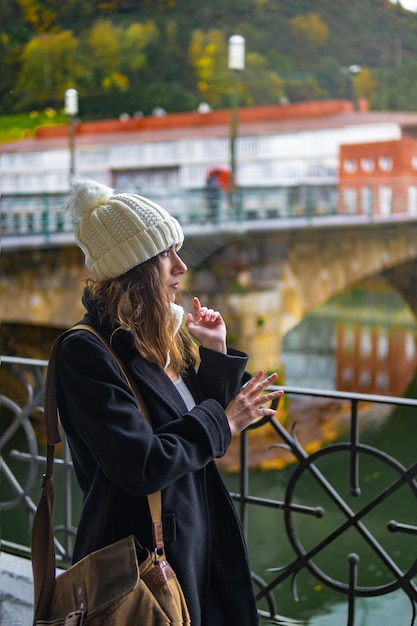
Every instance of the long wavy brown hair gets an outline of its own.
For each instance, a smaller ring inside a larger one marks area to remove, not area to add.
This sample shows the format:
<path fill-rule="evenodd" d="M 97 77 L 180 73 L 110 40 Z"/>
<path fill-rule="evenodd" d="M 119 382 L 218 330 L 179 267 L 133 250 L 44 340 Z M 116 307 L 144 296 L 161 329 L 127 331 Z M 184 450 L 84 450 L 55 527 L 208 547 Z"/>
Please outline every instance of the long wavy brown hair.
<path fill-rule="evenodd" d="M 96 301 L 103 316 L 109 318 L 112 323 L 116 325 L 116 330 L 121 329 L 128 331 L 132 334 L 136 348 L 142 357 L 163 369 L 166 365 L 168 351 L 170 358 L 170 366 L 177 375 L 182 375 L 188 366 L 197 364 L 197 352 L 195 344 L 182 325 L 174 337 L 175 321 L 170 309 L 170 305 L 166 286 L 161 282 L 159 267 L 159 257 L 157 256 L 141 264 L 119 277 L 103 281 L 87 280 L 87 286 L 92 296 Z"/>

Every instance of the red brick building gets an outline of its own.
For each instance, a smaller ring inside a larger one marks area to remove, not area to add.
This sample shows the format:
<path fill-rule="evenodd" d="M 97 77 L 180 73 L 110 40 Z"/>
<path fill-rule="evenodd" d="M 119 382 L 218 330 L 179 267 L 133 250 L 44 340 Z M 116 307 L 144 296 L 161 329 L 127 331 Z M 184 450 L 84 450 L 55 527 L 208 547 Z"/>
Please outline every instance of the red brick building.
<path fill-rule="evenodd" d="M 392 214 L 400 214 L 412 216 L 417 216 L 417 139 L 412 136 L 406 136 L 396 140 L 371 142 L 341 146 L 340 151 L 339 174 L 339 213 L 359 214 L 378 217 L 386 217 Z"/>
<path fill-rule="evenodd" d="M 403 395 L 411 381 L 417 366 L 416 338 L 413 329 L 400 327 L 389 327 L 382 325 L 364 325 L 339 323 L 336 328 L 336 347 L 335 351 L 336 371 L 335 387 L 340 390 L 398 396 Z"/>

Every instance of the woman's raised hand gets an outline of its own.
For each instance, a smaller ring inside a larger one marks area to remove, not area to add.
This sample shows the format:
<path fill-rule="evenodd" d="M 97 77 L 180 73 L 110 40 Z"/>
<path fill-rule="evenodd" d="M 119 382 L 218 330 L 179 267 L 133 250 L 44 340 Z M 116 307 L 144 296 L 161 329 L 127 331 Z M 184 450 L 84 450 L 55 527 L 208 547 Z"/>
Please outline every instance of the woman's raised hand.
<path fill-rule="evenodd" d="M 263 393 L 276 379 L 278 374 L 274 373 L 269 376 L 265 377 L 262 369 L 248 382 L 228 405 L 225 410 L 232 435 L 239 433 L 243 430 L 259 417 L 273 415 L 277 412 L 274 409 L 264 406 L 266 402 L 269 402 L 278 398 L 283 395 L 283 390 L 279 390 L 267 393 Z"/>
<path fill-rule="evenodd" d="M 186 324 L 191 335 L 200 342 L 202 346 L 219 352 L 226 353 L 226 336 L 227 332 L 225 323 L 220 313 L 210 308 L 201 306 L 199 299 L 196 296 L 193 301 L 194 305 L 194 315 L 190 313 L 187 315 Z"/>

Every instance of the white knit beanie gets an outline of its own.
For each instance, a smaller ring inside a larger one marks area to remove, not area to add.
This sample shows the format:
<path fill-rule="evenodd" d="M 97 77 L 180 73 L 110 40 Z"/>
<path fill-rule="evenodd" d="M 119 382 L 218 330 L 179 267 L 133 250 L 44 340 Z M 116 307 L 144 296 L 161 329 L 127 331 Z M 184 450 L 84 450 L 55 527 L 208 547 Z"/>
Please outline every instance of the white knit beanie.
<path fill-rule="evenodd" d="M 69 210 L 77 224 L 76 239 L 85 256 L 86 265 L 94 271 L 99 281 L 118 277 L 134 267 L 159 254 L 174 245 L 179 249 L 184 241 L 184 237 L 181 227 L 176 219 L 171 216 L 161 207 L 147 198 L 134 194 L 114 194 L 114 190 L 93 180 L 75 178 L 71 179 L 72 193 L 64 208 Z"/>

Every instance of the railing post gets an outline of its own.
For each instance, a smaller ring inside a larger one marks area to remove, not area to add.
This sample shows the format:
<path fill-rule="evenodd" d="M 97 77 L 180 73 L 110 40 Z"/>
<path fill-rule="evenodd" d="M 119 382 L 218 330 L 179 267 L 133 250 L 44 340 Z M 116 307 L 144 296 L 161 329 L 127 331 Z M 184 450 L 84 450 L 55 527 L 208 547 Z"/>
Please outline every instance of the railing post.
<path fill-rule="evenodd" d="M 360 496 L 359 473 L 359 457 L 357 449 L 359 441 L 358 412 L 358 400 L 352 400 L 351 405 L 351 430 L 350 469 L 350 487 L 352 495 L 356 496 Z"/>
<path fill-rule="evenodd" d="M 45 235 L 49 236 L 51 231 L 50 226 L 50 218 L 49 203 L 49 199 L 48 195 L 45 194 L 43 197 L 43 201 L 42 222 L 42 230 Z"/>
<path fill-rule="evenodd" d="M 351 553 L 348 558 L 349 566 L 349 589 L 348 612 L 348 619 L 347 626 L 354 626 L 355 616 L 355 594 L 357 582 L 357 573 L 359 561 L 359 557 L 356 553 Z"/>

